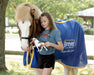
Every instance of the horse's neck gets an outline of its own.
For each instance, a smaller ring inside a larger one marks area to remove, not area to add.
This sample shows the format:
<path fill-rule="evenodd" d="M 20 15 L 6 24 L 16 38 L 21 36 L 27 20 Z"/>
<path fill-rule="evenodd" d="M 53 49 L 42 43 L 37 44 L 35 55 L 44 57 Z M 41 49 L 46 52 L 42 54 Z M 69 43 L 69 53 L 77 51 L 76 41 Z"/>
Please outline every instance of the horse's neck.
<path fill-rule="evenodd" d="M 40 31 L 39 32 L 40 26 L 39 28 L 38 20 L 35 20 L 34 25 L 34 37 L 37 37 Z"/>

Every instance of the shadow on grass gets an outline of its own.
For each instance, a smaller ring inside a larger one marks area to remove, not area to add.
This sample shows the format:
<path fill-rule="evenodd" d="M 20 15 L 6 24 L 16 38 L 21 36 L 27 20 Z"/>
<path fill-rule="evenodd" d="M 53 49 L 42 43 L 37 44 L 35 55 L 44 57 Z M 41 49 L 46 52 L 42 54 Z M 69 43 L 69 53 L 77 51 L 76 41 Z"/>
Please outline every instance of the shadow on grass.
<path fill-rule="evenodd" d="M 13 75 L 15 73 L 12 69 L 10 72 L 6 71 L 0 71 L 0 75 Z"/>
<path fill-rule="evenodd" d="M 20 71 L 22 72 L 19 71 L 19 72 L 12 70 L 10 71 L 0 71 L 0 75 L 34 75 L 34 73 L 27 71 L 29 72 L 24 72 Z"/>

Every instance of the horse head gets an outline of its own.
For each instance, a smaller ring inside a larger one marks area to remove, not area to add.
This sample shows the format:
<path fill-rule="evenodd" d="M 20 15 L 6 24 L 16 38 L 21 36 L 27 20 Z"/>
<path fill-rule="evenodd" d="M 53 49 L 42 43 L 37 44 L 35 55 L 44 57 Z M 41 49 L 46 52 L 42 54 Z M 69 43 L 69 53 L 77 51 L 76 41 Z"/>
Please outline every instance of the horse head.
<path fill-rule="evenodd" d="M 19 32 L 21 40 L 21 48 L 26 51 L 29 50 L 30 44 L 30 38 L 35 37 L 37 36 L 39 31 L 38 30 L 39 30 L 38 27 L 39 29 L 38 20 L 41 13 L 37 6 L 36 6 L 33 4 L 25 3 L 20 4 L 17 8 L 14 4 L 13 7 L 15 8 L 16 16 L 15 14 L 15 19 L 16 19 L 19 30 Z M 36 29 L 37 28 L 37 31 Z"/>

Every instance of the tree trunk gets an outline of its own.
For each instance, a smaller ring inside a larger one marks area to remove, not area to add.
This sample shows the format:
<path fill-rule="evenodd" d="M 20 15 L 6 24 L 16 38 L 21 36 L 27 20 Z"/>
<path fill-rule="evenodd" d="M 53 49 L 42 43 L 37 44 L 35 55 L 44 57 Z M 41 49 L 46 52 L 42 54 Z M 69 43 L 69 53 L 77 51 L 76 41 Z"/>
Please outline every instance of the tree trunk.
<path fill-rule="evenodd" d="M 0 0 L 0 70 L 6 71 L 4 70 L 6 70 L 5 61 L 5 14 L 8 1 L 9 0 Z"/>

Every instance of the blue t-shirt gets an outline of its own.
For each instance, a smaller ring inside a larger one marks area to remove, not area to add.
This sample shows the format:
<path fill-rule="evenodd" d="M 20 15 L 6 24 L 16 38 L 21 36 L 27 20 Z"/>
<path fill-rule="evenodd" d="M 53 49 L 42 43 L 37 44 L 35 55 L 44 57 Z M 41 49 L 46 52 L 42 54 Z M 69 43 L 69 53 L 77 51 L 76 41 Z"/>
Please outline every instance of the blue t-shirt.
<path fill-rule="evenodd" d="M 58 41 L 61 41 L 60 32 L 57 29 L 54 29 L 49 33 L 49 30 L 44 30 L 37 38 L 40 42 L 44 42 L 45 43 L 45 42 L 50 42 L 55 44 L 57 44 Z M 48 51 L 45 50 L 45 48 L 42 49 L 42 51 L 39 51 L 39 54 L 42 54 L 42 55 L 49 55 L 55 53 L 55 48 L 52 47 L 47 47 Z M 48 33 L 49 33 L 49 34 Z"/>

